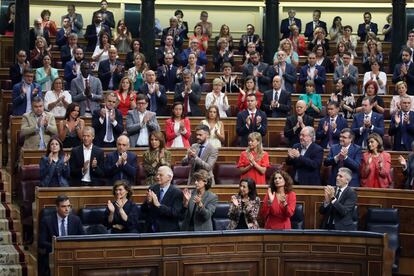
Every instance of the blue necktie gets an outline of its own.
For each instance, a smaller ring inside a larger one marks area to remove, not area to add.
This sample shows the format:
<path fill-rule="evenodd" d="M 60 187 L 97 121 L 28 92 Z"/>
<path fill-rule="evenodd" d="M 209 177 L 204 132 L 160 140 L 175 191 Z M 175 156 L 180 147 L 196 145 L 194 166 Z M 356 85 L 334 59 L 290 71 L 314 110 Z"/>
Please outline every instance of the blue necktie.
<path fill-rule="evenodd" d="M 61 234 L 61 236 L 65 236 L 67 235 L 65 227 L 65 218 L 61 220 L 60 228 Z"/>
<path fill-rule="evenodd" d="M 162 189 L 160 189 L 160 195 L 159 202 L 162 202 L 164 195 L 164 190 Z"/>
<path fill-rule="evenodd" d="M 200 145 L 198 155 L 198 157 L 201 157 L 203 151 L 204 145 Z"/>

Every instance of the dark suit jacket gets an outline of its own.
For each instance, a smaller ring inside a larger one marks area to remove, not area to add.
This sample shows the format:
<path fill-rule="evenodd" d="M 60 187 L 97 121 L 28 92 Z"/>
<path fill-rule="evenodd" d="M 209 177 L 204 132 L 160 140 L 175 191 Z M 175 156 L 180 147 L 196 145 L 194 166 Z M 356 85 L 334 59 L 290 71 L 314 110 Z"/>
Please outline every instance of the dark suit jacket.
<path fill-rule="evenodd" d="M 337 173 L 340 167 L 344 167 L 349 168 L 352 172 L 352 179 L 348 186 L 355 187 L 359 187 L 360 185 L 359 169 L 361 161 L 362 155 L 361 148 L 353 143 L 349 145 L 348 153 L 348 157 L 341 162 L 336 162 L 334 158 L 341 151 L 342 147 L 340 144 L 336 144 L 331 147 L 328 157 L 324 161 L 324 166 L 331 166 L 331 172 L 328 184 L 334 186 L 336 185 L 336 179 Z"/>
<path fill-rule="evenodd" d="M 320 213 L 324 215 L 324 219 L 322 223 L 321 228 L 326 229 L 328 228 L 328 221 L 330 216 L 333 216 L 334 220 L 335 230 L 357 230 L 354 225 L 352 217 L 354 209 L 357 199 L 357 195 L 355 191 L 351 187 L 347 187 L 342 193 L 339 199 L 334 202 L 336 203 L 329 203 L 326 207 L 322 204 L 320 208 Z"/>
<path fill-rule="evenodd" d="M 329 124 L 330 122 L 330 118 L 331 117 L 327 116 L 320 120 L 316 133 L 316 139 L 321 141 L 319 142 L 320 146 L 324 148 L 326 148 L 329 142 L 329 131 L 333 131 L 332 129 L 328 129 L 327 133 L 324 132 L 323 125 L 324 127 L 325 122 Z M 331 147 L 334 144 L 338 144 L 339 142 L 339 138 L 341 130 L 348 127 L 348 124 L 346 119 L 340 115 L 338 115 L 335 122 L 337 126 L 336 131 L 332 133 L 332 143 Z"/>
<path fill-rule="evenodd" d="M 103 24 L 104 24 L 110 28 L 115 28 L 115 25 L 114 16 L 112 12 L 108 10 L 104 11 L 100 10 L 98 10 L 93 13 L 92 20 L 91 24 L 94 24 L 93 19 L 94 18 L 96 13 L 101 13 L 103 16 L 104 19 L 104 14 L 106 15 L 104 21 L 103 19 Z"/>
<path fill-rule="evenodd" d="M 296 93 L 294 86 L 296 84 L 297 76 L 297 72 L 295 67 L 291 64 L 286 63 L 286 66 L 285 73 L 282 75 L 285 87 L 285 90 L 290 93 Z M 270 83 L 271 83 L 274 77 L 279 74 L 276 70 L 275 66 L 269 66 L 267 71 L 266 73 L 267 75 L 270 79 Z"/>
<path fill-rule="evenodd" d="M 297 172 L 297 182 L 301 185 L 321 185 L 320 170 L 323 158 L 323 148 L 315 143 L 311 143 L 306 151 L 304 155 L 293 159 L 287 156 L 286 163 L 288 165 L 292 165 L 294 170 L 292 176 L 293 179 L 295 179 L 295 175 Z M 294 145 L 292 147 L 301 151 L 301 146 L 299 143 Z"/>
<path fill-rule="evenodd" d="M 238 144 L 242 147 L 246 147 L 248 144 L 248 135 L 253 132 L 258 132 L 263 136 L 265 136 L 267 132 L 267 118 L 266 114 L 262 111 L 258 109 L 256 111 L 255 116 L 248 129 L 246 124 L 246 120 L 250 115 L 249 111 L 247 109 L 243 111 L 242 111 L 237 114 L 237 121 L 236 128 L 237 134 L 240 138 L 240 143 Z M 259 115 L 262 119 L 261 123 L 259 127 L 256 123 L 256 119 Z"/>
<path fill-rule="evenodd" d="M 134 153 L 127 151 L 127 163 L 118 167 L 116 164 L 119 158 L 119 154 L 118 151 L 114 151 L 114 152 L 107 154 L 105 160 L 105 172 L 111 185 L 118 180 L 124 179 L 129 181 L 130 185 L 135 185 L 135 179 L 137 171 L 137 157 Z"/>
<path fill-rule="evenodd" d="M 184 29 L 177 28 L 177 32 L 179 30 L 181 31 L 173 37 L 174 41 L 173 43 L 174 47 L 179 49 L 180 48 L 182 47 L 186 33 L 182 30 Z M 161 42 L 161 46 L 164 46 L 165 44 L 165 38 L 167 37 L 169 30 L 170 32 L 171 27 L 167 27 L 162 30 Z"/>
<path fill-rule="evenodd" d="M 315 88 L 316 93 L 321 94 L 325 93 L 324 92 L 324 87 L 326 80 L 326 72 L 324 67 L 317 65 L 315 65 L 315 67 L 318 71 L 318 75 L 314 78 Z M 310 66 L 309 65 L 305 65 L 301 67 L 300 72 L 299 81 L 300 83 L 303 87 L 302 91 L 304 92 L 302 93 L 306 93 L 306 89 L 305 84 L 308 79 L 307 71 Z"/>
<path fill-rule="evenodd" d="M 35 44 L 36 36 L 33 28 L 31 28 L 29 32 L 29 50 L 31 50 L 35 48 Z M 48 28 L 44 28 L 43 35 L 48 45 L 50 45 L 49 31 Z"/>
<path fill-rule="evenodd" d="M 71 85 L 71 81 L 77 77 L 77 74 L 74 74 L 73 71 L 73 67 L 76 62 L 77 61 L 69 61 L 65 64 L 64 69 L 64 74 L 65 86 L 65 90 L 70 90 Z"/>
<path fill-rule="evenodd" d="M 287 38 L 289 37 L 291 33 L 290 29 L 289 18 L 286 18 L 281 21 L 280 30 L 280 31 L 282 35 L 282 39 Z M 301 20 L 297 18 L 294 18 L 294 21 L 296 25 L 299 29 L 299 33 L 301 33 Z"/>
<path fill-rule="evenodd" d="M 149 94 L 149 90 L 148 85 L 149 84 L 145 83 L 139 88 L 138 93 L 146 95 L 149 99 L 149 103 L 147 109 L 156 113 L 157 116 L 165 116 L 170 114 L 170 112 L 168 112 L 166 108 L 167 104 L 167 98 L 165 88 L 163 85 L 159 84 L 159 88 L 160 96 L 159 96 L 155 93 L 152 95 Z M 156 110 L 151 109 L 151 98 L 149 97 L 153 97 L 156 101 Z"/>
<path fill-rule="evenodd" d="M 361 135 L 360 131 L 360 127 L 364 126 L 363 120 L 364 122 L 364 116 L 365 116 L 363 112 L 361 112 L 354 115 L 353 123 L 351 128 L 355 135 L 355 138 L 354 143 L 360 146 L 362 146 L 363 140 L 367 141 L 368 135 L 373 132 L 374 132 L 382 136 L 384 135 L 384 120 L 383 115 L 380 114 L 375 112 L 372 112 L 371 119 L 371 123 L 373 127 L 373 129 L 364 129 Z"/>
<path fill-rule="evenodd" d="M 411 144 L 414 140 L 414 112 L 410 111 L 408 116 L 409 118 L 409 124 L 403 122 L 402 116 L 400 114 L 401 122 L 396 126 L 395 117 L 391 115 L 391 121 L 389 131 L 389 135 L 394 137 L 394 141 L 393 150 L 398 151 L 411 151 Z M 401 114 L 401 112 L 398 113 Z"/>
<path fill-rule="evenodd" d="M 122 114 L 118 109 L 114 109 L 115 113 L 115 119 L 117 122 L 117 124 L 114 128 L 111 124 L 113 132 L 114 140 L 110 145 L 104 141 L 105 136 L 106 132 L 106 117 L 103 121 L 103 123 L 101 123 L 99 119 L 100 117 L 100 109 L 97 109 L 93 111 L 92 118 L 92 125 L 95 130 L 95 133 L 94 144 L 99 147 L 116 147 L 116 142 L 117 138 L 121 135 L 124 130 L 123 123 L 123 119 Z"/>
<path fill-rule="evenodd" d="M 266 113 L 268 117 L 279 118 L 286 118 L 288 115 L 291 109 L 291 94 L 285 91 L 286 90 L 281 90 L 281 92 L 278 99 L 279 107 L 273 108 L 273 110 L 270 106 L 273 99 L 273 95 L 274 93 L 273 89 L 265 92 L 263 98 L 262 107 Z"/>
<path fill-rule="evenodd" d="M 68 40 L 67 42 L 67 37 L 65 35 L 65 30 L 62 28 L 57 32 L 56 37 L 56 44 L 60 47 L 61 47 L 67 44 Z M 72 30 L 71 29 L 71 33 L 76 33 L 76 31 Z"/>
<path fill-rule="evenodd" d="M 19 116 L 17 115 L 22 115 L 26 112 L 27 104 L 27 99 L 26 94 L 22 94 L 21 91 L 23 83 L 24 82 L 19 82 L 21 83 L 18 83 L 13 86 L 12 97 L 12 115 Z M 40 86 L 36 83 L 33 82 L 31 85 L 31 98 L 33 98 L 33 90 L 37 88 L 39 92 L 36 94 L 41 97 L 42 97 L 42 90 Z"/>
<path fill-rule="evenodd" d="M 360 38 L 360 41 L 365 42 L 367 34 L 365 26 L 366 24 L 364 23 L 362 23 L 358 25 L 358 29 L 357 33 Z M 370 25 L 370 31 L 375 33 L 377 36 L 378 30 L 378 25 L 375 23 L 371 22 Z"/>
<path fill-rule="evenodd" d="M 180 189 L 175 186 L 171 184 L 168 190 L 165 194 L 161 203 L 160 207 L 156 207 L 145 200 L 141 207 L 141 212 L 146 222 L 147 232 L 154 232 L 153 228 L 155 228 L 155 232 L 169 232 L 180 231 L 179 224 L 180 219 L 183 206 L 183 195 Z M 160 184 L 156 184 L 149 187 L 157 196 L 159 199 L 160 193 Z"/>
<path fill-rule="evenodd" d="M 299 137 L 300 131 L 303 129 L 299 128 L 295 130 L 295 132 L 293 128 L 296 126 L 297 122 L 297 115 L 295 114 L 288 117 L 287 116 L 286 123 L 284 129 L 284 136 L 288 139 L 289 143 L 289 146 L 293 146 L 294 144 L 299 143 Z M 303 121 L 306 127 L 307 126 L 312 126 L 313 128 L 314 121 L 313 117 L 310 116 L 304 113 L 303 117 Z"/>
<path fill-rule="evenodd" d="M 60 51 L 62 64 L 62 67 L 65 68 L 66 63 L 70 61 L 71 61 L 72 57 L 71 52 L 71 48 L 67 45 L 63 45 Z M 82 48 L 85 52 L 85 50 L 82 46 L 78 45 L 75 47 L 79 47 Z"/>
<path fill-rule="evenodd" d="M 104 184 L 102 179 L 104 176 L 104 153 L 102 149 L 94 145 L 93 144 L 90 161 L 89 167 L 90 165 L 91 186 L 100 186 Z M 71 157 L 69 161 L 71 174 L 72 186 L 79 186 L 81 182 L 82 176 L 83 178 L 82 171 L 83 165 L 85 161 L 83 153 L 83 143 L 82 145 L 72 148 Z M 95 157 L 97 160 L 97 167 L 92 169 L 92 162 Z"/>
<path fill-rule="evenodd" d="M 192 116 L 200 116 L 202 115 L 201 111 L 199 107 L 199 103 L 201 96 L 201 89 L 199 85 L 194 83 L 192 83 L 191 87 L 192 93 L 189 94 L 189 103 L 191 111 Z M 174 102 L 180 102 L 184 103 L 184 98 L 182 95 L 185 86 L 183 82 L 176 84 L 174 98 Z"/>
<path fill-rule="evenodd" d="M 12 65 L 11 65 L 9 69 L 9 75 L 12 82 L 12 87 L 16 84 L 22 81 L 22 78 L 23 76 L 20 70 L 20 66 L 16 63 Z"/>
<path fill-rule="evenodd" d="M 397 64 L 394 69 L 393 73 L 392 82 L 395 84 L 400 81 L 405 81 L 407 84 L 407 94 L 412 95 L 414 95 L 414 64 L 412 61 L 409 66 L 407 75 L 403 77 L 400 76 L 401 70 L 400 70 L 402 63 Z"/>
<path fill-rule="evenodd" d="M 103 90 L 108 90 L 111 77 L 113 78 L 113 90 L 117 90 L 119 87 L 120 82 L 124 74 L 123 70 L 122 70 L 118 72 L 114 72 L 112 75 L 110 68 L 110 63 L 109 59 L 108 59 L 99 63 L 98 73 L 98 77 L 101 81 Z M 118 65 L 123 65 L 121 61 L 117 60 L 116 59 L 115 63 L 118 67 Z"/>
<path fill-rule="evenodd" d="M 304 36 L 307 37 L 308 42 L 313 40 L 313 34 L 314 30 L 313 25 L 313 21 L 306 23 L 305 29 Z M 319 21 L 319 27 L 322 27 L 325 31 L 326 34 L 328 34 L 327 26 L 325 22 L 323 21 Z"/>
<path fill-rule="evenodd" d="M 257 78 L 257 84 L 259 88 L 259 91 L 263 92 L 266 91 L 271 88 L 270 83 L 271 85 L 271 80 L 267 73 L 268 68 L 268 64 L 267 64 L 263 62 L 259 62 L 257 66 L 257 70 L 263 74 L 262 76 Z M 253 75 L 254 65 L 251 63 L 249 63 L 243 66 L 243 79 L 244 79 L 248 76 Z"/>
<path fill-rule="evenodd" d="M 243 34 L 241 37 L 239 44 L 239 52 L 242 56 L 247 51 L 248 37 L 248 35 L 247 34 Z M 253 34 L 252 41 L 253 43 L 257 43 L 256 46 L 256 51 L 258 51 L 260 53 L 264 52 L 263 51 L 263 49 L 262 40 L 261 40 L 259 35 L 257 34 Z M 260 39 L 259 43 L 256 42 Z"/>
<path fill-rule="evenodd" d="M 57 215 L 55 211 L 54 213 L 48 216 L 42 218 L 42 220 L 39 225 L 39 245 L 38 243 L 39 248 L 45 249 L 47 253 L 52 252 L 52 236 L 59 236 L 58 224 Z M 82 224 L 80 220 L 77 216 L 71 214 L 68 216 L 67 233 L 69 235 L 84 235 L 84 232 Z"/>
<path fill-rule="evenodd" d="M 162 65 L 158 67 L 157 72 L 157 79 L 160 84 L 164 86 L 167 91 L 174 91 L 175 89 L 176 83 L 178 83 L 177 72 L 177 67 L 173 65 L 171 65 L 171 69 L 168 69 L 167 65 Z"/>
<path fill-rule="evenodd" d="M 192 51 L 190 48 L 186 48 L 188 49 L 183 50 L 180 56 L 182 66 L 187 66 L 188 64 L 188 58 L 190 53 L 191 55 Z M 202 66 L 206 65 L 208 62 L 208 60 L 205 52 L 204 51 L 200 51 L 198 56 L 197 59 L 197 65 Z"/>
<path fill-rule="evenodd" d="M 96 28 L 95 24 L 92 24 L 87 26 L 84 36 L 84 38 L 88 41 L 86 50 L 89 52 L 93 52 L 95 50 L 96 46 L 99 36 L 100 35 L 96 33 Z M 103 31 L 107 32 L 110 36 L 110 30 L 108 26 L 104 24 L 102 24 L 101 32 Z"/>
<path fill-rule="evenodd" d="M 160 46 L 156 51 L 156 55 L 157 63 L 159 66 L 165 64 L 164 58 L 166 53 L 165 48 L 165 46 Z M 175 66 L 179 66 L 181 65 L 181 61 L 180 50 L 176 48 L 174 50 L 174 59 L 173 63 Z M 127 57 L 128 59 L 128 54 Z"/>

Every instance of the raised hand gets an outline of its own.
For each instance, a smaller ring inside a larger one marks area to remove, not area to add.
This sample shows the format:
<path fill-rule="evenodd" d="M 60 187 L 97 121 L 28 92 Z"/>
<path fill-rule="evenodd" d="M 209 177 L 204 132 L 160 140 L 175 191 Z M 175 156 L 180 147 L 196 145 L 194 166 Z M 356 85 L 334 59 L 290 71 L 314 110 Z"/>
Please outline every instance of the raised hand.
<path fill-rule="evenodd" d="M 274 201 L 275 197 L 275 192 L 272 192 L 271 188 L 269 187 L 267 191 L 269 201 L 272 203 Z"/>
<path fill-rule="evenodd" d="M 234 194 L 231 198 L 231 200 L 234 206 L 237 206 L 235 207 L 239 206 L 239 203 L 236 196 Z"/>
<path fill-rule="evenodd" d="M 110 213 L 114 213 L 115 211 L 115 207 L 111 201 L 109 200 L 108 199 L 107 206 Z"/>

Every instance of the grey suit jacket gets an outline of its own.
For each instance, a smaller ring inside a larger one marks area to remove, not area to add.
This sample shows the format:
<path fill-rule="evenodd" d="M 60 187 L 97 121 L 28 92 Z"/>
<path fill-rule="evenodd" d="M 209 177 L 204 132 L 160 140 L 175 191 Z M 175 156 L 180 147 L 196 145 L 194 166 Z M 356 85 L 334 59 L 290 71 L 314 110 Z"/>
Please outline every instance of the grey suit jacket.
<path fill-rule="evenodd" d="M 148 134 L 152 132 L 153 131 L 159 131 L 160 129 L 159 125 L 156 118 L 156 113 L 149 111 L 145 111 L 152 115 L 151 116 L 149 120 L 146 124 L 140 124 L 140 120 L 138 111 L 135 109 L 133 110 L 129 110 L 127 115 L 126 118 L 126 128 L 129 138 L 131 147 L 135 147 L 139 137 L 141 128 L 145 127 L 145 125 L 148 129 Z"/>
<path fill-rule="evenodd" d="M 189 176 L 188 181 L 188 185 L 194 184 L 193 174 L 198 171 L 202 169 L 206 170 L 209 174 L 211 178 L 212 184 L 213 185 L 215 184 L 213 170 L 216 161 L 218 156 L 218 149 L 213 146 L 209 143 L 207 144 L 202 153 L 201 157 L 198 157 L 198 155 L 200 144 L 196 143 L 191 146 L 196 152 L 197 156 L 193 158 L 189 158 L 187 154 L 182 161 L 182 165 L 190 165 L 191 167 Z"/>
<path fill-rule="evenodd" d="M 81 14 L 75 13 L 76 19 L 76 23 L 75 21 L 73 25 L 73 29 L 78 35 L 78 37 L 83 37 L 83 31 L 82 33 L 83 25 L 83 19 Z M 69 17 L 67 13 L 66 15 L 62 16 L 61 19 L 61 27 L 63 24 L 63 20 L 65 17 Z"/>
<path fill-rule="evenodd" d="M 193 229 L 190 229 L 191 220 L 193 217 L 193 213 L 194 211 L 194 231 L 213 231 L 212 217 L 215 211 L 218 200 L 217 195 L 209 191 L 205 192 L 201 200 L 204 206 L 201 208 L 197 206 L 195 208 L 194 198 L 197 194 L 196 190 L 193 190 L 191 197 L 189 201 L 188 208 L 183 208 L 184 215 L 184 219 L 181 228 L 182 231 L 190 231 Z"/>
<path fill-rule="evenodd" d="M 87 98 L 84 92 L 85 88 L 83 79 L 81 75 L 71 81 L 71 87 L 70 92 L 72 97 L 72 101 L 79 103 L 80 107 L 80 116 L 84 116 L 87 104 L 86 103 Z M 96 77 L 89 75 L 89 84 L 91 91 L 92 95 L 92 99 L 90 99 L 90 105 L 91 113 L 96 109 L 98 109 L 100 104 L 103 99 L 103 94 L 101 81 Z"/>
<path fill-rule="evenodd" d="M 334 80 L 335 84 L 340 78 L 345 86 L 345 87 L 349 87 L 350 92 L 356 94 L 358 94 L 358 68 L 355 66 L 350 64 L 349 67 L 349 74 L 348 76 L 344 76 L 344 67 L 343 65 L 339 66 L 336 67 L 334 74 Z"/>
<path fill-rule="evenodd" d="M 25 138 L 23 148 L 30 149 L 38 149 L 40 142 L 40 137 L 39 130 L 37 126 L 37 120 L 33 112 L 29 112 L 24 114 L 22 118 L 21 129 L 20 136 Z M 44 142 L 46 146 L 52 136 L 57 134 L 57 128 L 55 118 L 52 113 L 47 112 L 43 112 L 43 116 L 46 116 L 48 120 L 48 124 L 44 131 Z"/>

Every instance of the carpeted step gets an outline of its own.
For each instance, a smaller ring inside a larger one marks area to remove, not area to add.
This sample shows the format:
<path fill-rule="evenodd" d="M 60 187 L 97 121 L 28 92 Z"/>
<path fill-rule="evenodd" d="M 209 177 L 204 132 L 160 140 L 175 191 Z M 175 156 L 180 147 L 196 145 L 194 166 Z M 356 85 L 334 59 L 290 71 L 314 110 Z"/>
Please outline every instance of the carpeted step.
<path fill-rule="evenodd" d="M 22 251 L 18 246 L 14 245 L 0 245 L 0 265 L 14 265 L 24 263 L 25 259 L 24 253 Z"/>
<path fill-rule="evenodd" d="M 16 264 L 18 265 L 0 265 L 0 275 L 15 276 L 22 276 L 27 275 L 27 268 L 24 266 L 20 265 Z"/>

